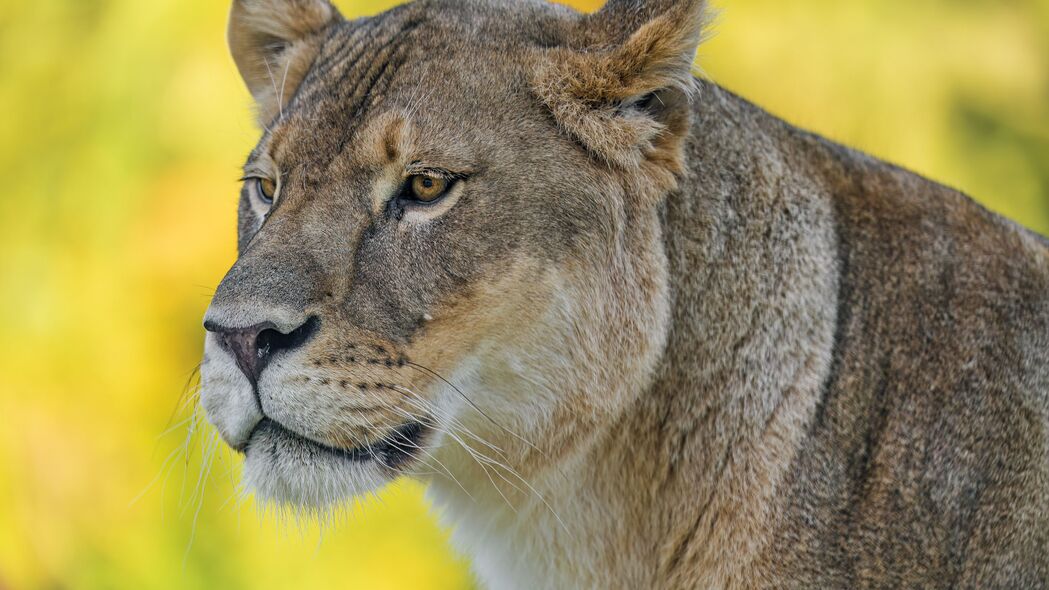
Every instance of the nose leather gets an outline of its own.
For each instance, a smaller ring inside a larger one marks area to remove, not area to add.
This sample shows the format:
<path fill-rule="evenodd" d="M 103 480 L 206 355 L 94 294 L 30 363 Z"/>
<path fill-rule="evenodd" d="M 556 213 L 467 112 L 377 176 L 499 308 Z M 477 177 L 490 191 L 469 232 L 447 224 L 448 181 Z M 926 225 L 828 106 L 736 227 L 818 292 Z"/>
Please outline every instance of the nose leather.
<path fill-rule="evenodd" d="M 271 347 L 268 341 L 260 336 L 264 331 L 273 329 L 273 324 L 267 322 L 246 328 L 229 328 L 212 324 L 205 324 L 206 329 L 216 333 L 221 346 L 232 354 L 237 365 L 254 386 L 260 375 L 271 355 Z"/>
<path fill-rule="evenodd" d="M 319 328 L 320 320 L 315 316 L 311 316 L 303 323 L 286 334 L 278 330 L 273 322 L 265 322 L 242 328 L 226 327 L 207 320 L 204 325 L 205 329 L 215 334 L 222 348 L 231 353 L 240 369 L 253 385 L 257 385 L 260 375 L 272 357 L 280 351 L 291 351 L 304 345 Z"/>

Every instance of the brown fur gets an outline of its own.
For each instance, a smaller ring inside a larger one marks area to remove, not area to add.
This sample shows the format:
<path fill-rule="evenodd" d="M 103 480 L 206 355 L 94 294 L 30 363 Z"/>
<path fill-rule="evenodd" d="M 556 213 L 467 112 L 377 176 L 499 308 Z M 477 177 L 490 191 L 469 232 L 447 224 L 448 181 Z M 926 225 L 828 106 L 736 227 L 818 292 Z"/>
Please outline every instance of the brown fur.
<path fill-rule="evenodd" d="M 234 0 L 231 8 L 228 41 L 239 71 L 256 101 L 259 121 L 266 122 L 278 115 L 306 74 L 318 49 L 319 34 L 339 19 L 338 11 L 328 3 L 308 0 Z"/>
<path fill-rule="evenodd" d="M 269 209 L 245 186 L 241 199 L 240 258 L 218 287 L 208 325 L 247 326 L 266 321 L 285 334 L 315 317 L 320 327 L 299 348 L 276 355 L 254 385 L 246 380 L 213 335 L 207 340 L 202 403 L 223 436 L 246 454 L 246 479 L 262 500 L 322 507 L 406 473 L 424 480 L 485 584 L 496 587 L 758 588 L 811 587 L 1049 587 L 1049 249 L 1045 240 L 982 209 L 962 194 L 788 125 L 688 71 L 705 22 L 702 2 L 615 0 L 592 16 L 535 1 L 429 0 L 406 5 L 373 18 L 346 22 L 324 0 L 235 0 L 229 33 L 234 59 L 258 103 L 265 132 L 245 169 L 280 180 L 279 196 Z M 333 459 L 316 444 L 349 449 L 382 440 L 408 418 L 432 426 L 407 462 L 393 467 Z M 436 168 L 465 179 L 433 207 L 408 206 L 396 197 L 409 175 Z M 297 436 L 255 428 L 263 414 Z"/>

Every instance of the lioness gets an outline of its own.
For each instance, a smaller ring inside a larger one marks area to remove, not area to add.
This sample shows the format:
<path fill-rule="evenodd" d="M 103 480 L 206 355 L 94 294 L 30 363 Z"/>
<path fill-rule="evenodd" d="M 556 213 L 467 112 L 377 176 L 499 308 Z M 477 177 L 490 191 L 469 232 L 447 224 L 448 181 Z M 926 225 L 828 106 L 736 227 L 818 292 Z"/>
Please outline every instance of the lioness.
<path fill-rule="evenodd" d="M 239 208 L 239 258 L 221 283 L 207 313 L 201 403 L 226 442 L 245 455 L 244 483 L 261 500 L 317 511 L 406 475 L 421 478 L 485 585 L 501 588 L 936 587 L 1046 587 L 1049 583 L 1049 248 L 1045 240 L 981 208 L 962 194 L 790 126 L 690 72 L 705 18 L 700 0 L 615 0 L 589 16 L 537 0 L 423 0 L 369 18 L 347 21 L 325 0 L 234 0 L 228 33 L 233 57 L 256 102 L 263 136 L 246 162 Z"/>

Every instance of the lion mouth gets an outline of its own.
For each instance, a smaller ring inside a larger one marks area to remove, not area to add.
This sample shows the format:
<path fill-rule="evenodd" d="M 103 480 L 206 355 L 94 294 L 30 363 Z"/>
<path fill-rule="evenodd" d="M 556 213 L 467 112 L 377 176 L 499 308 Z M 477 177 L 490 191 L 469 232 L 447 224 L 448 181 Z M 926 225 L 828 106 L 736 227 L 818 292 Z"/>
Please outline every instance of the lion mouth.
<path fill-rule="evenodd" d="M 397 469 L 415 457 L 422 449 L 422 442 L 430 428 L 423 422 L 408 422 L 396 428 L 383 438 L 371 444 L 352 448 L 335 447 L 318 442 L 303 436 L 285 427 L 273 419 L 266 417 L 257 424 L 244 450 L 247 455 L 253 447 L 266 446 L 271 453 L 275 453 L 282 449 L 290 451 L 305 452 L 309 454 L 317 453 L 356 463 L 375 461 L 388 469 Z"/>

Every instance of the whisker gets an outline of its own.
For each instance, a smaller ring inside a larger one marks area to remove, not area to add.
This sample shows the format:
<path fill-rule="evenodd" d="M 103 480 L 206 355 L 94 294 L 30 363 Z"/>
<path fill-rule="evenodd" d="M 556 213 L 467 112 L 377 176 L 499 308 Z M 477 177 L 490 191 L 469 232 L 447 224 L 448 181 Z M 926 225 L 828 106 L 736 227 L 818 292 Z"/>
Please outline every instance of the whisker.
<path fill-rule="evenodd" d="M 478 453 L 452 432 L 444 430 L 458 443 L 481 465 L 489 479 L 491 478 L 487 470 L 481 462 L 478 455 L 482 455 L 493 468 L 497 465 L 517 479 L 528 488 L 551 513 L 567 533 L 571 534 L 571 532 L 560 516 L 553 508 L 547 500 L 532 484 L 513 468 L 506 464 L 497 461 L 480 453 Z M 406 388 L 397 387 L 398 390 L 403 390 L 417 399 L 424 401 L 418 394 Z M 511 485 L 523 493 L 523 491 L 511 482 L 506 482 Z M 493 486 L 502 494 L 498 486 L 495 485 L 493 480 Z M 496 474 L 503 477 L 497 468 Z M 478 440 L 483 442 L 483 439 L 474 435 Z M 444 379 L 438 375 L 438 378 Z"/>
<path fill-rule="evenodd" d="M 128 504 L 128 508 L 132 507 L 166 475 L 171 467 L 179 457 L 180 451 L 184 450 L 181 445 L 171 451 L 162 463 L 157 474 Z"/>
<path fill-rule="evenodd" d="M 425 372 L 437 378 L 446 384 L 454 390 L 474 409 L 494 425 L 514 437 L 525 443 L 541 454 L 545 456 L 545 453 L 538 447 L 530 441 L 518 434 L 500 424 L 493 419 L 479 407 L 460 389 L 438 373 L 429 368 L 411 361 L 406 361 L 406 365 Z"/>
<path fill-rule="evenodd" d="M 201 485 L 199 497 L 191 525 L 190 535 L 183 558 L 183 568 L 185 568 L 188 561 L 189 556 L 195 537 L 200 513 L 204 503 L 204 489 Z M 207 452 L 207 460 L 202 463 L 207 465 L 206 469 L 202 469 L 202 477 L 200 481 L 206 483 L 210 475 L 213 464 L 214 453 L 220 442 L 216 431 L 212 431 L 211 443 Z"/>
<path fill-rule="evenodd" d="M 180 394 L 165 426 L 165 428 L 169 426 L 179 412 L 186 408 L 196 395 L 199 390 L 199 380 L 201 363 L 197 363 L 191 370 L 188 376 Z M 194 380 L 198 382 L 194 386 Z"/>
<path fill-rule="evenodd" d="M 433 459 L 444 471 L 449 478 L 453 480 L 472 501 L 476 501 L 473 496 L 454 475 L 449 468 L 427 449 L 405 439 L 405 443 L 427 455 L 428 457 Z M 403 415 L 413 421 L 417 421 L 424 417 L 417 416 L 405 410 L 391 406 L 391 409 Z M 441 431 L 435 426 L 431 426 L 436 430 Z M 393 444 L 400 445 L 399 441 Z"/>
<path fill-rule="evenodd" d="M 447 411 L 441 411 L 433 404 L 412 390 L 398 385 L 391 386 L 396 390 L 406 394 L 428 407 L 432 408 L 434 414 L 437 414 L 451 423 L 479 442 L 497 452 L 505 459 L 506 457 L 505 452 L 499 447 L 477 435 L 464 425 Z"/>
<path fill-rule="evenodd" d="M 489 471 L 486 465 L 486 461 L 482 461 L 479 454 L 466 443 L 451 430 L 441 428 L 435 425 L 434 429 L 447 435 L 457 442 L 471 457 L 481 468 L 497 493 L 501 496 L 508 506 L 513 512 L 517 513 L 517 509 L 504 494 L 500 486 L 496 484 Z M 498 475 L 505 480 L 505 478 L 497 472 Z M 398 407 L 394 410 L 400 410 Z M 422 398 L 418 398 L 423 402 Z"/>
<path fill-rule="evenodd" d="M 505 461 L 509 460 L 504 451 L 500 448 L 473 432 L 447 411 L 440 411 L 437 406 L 410 389 L 394 385 L 394 389 L 402 392 L 414 399 L 404 399 L 405 402 L 437 416 L 442 419 L 448 422 L 451 427 L 460 431 L 481 444 L 493 450 Z M 511 469 L 508 465 L 504 468 Z"/>
<path fill-rule="evenodd" d="M 287 78 L 292 60 L 288 59 L 285 68 L 280 88 L 280 94 L 278 98 L 278 102 L 280 111 L 280 118 L 282 121 L 284 117 L 283 110 L 284 95 L 286 88 Z"/>
<path fill-rule="evenodd" d="M 277 98 L 280 96 L 277 86 L 275 78 L 272 71 L 270 62 L 268 58 L 265 58 L 263 61 L 266 66 L 267 72 L 271 82 L 271 86 L 273 87 L 274 97 Z M 283 105 L 278 102 L 279 112 L 278 122 L 283 120 Z"/>

